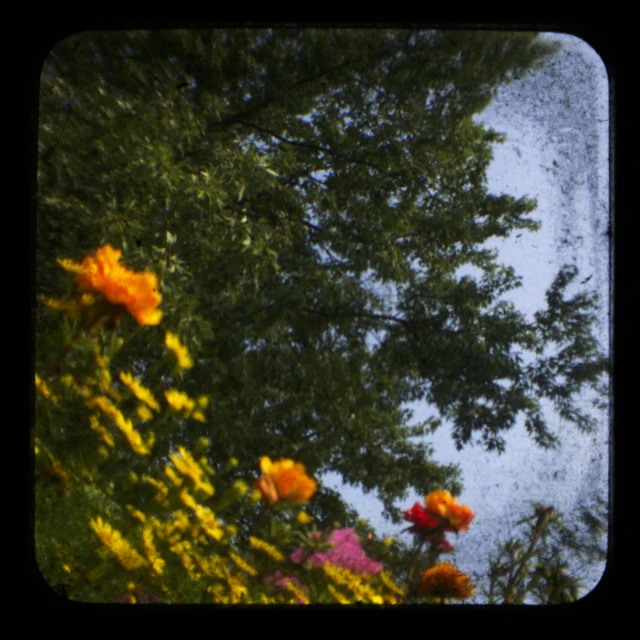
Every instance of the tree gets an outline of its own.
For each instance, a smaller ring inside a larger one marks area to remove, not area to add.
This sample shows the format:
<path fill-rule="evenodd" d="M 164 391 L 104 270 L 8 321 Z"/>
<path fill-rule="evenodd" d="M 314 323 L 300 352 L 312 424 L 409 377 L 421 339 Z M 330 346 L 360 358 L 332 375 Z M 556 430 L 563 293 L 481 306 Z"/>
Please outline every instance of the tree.
<path fill-rule="evenodd" d="M 394 503 L 411 489 L 424 493 L 443 486 L 460 493 L 459 470 L 438 464 L 424 438 L 441 424 L 438 418 L 414 426 L 404 403 L 425 398 L 452 426 L 457 447 L 480 441 L 488 450 L 504 450 L 503 435 L 522 415 L 528 432 L 541 447 L 553 446 L 557 440 L 546 424 L 540 403 L 550 399 L 560 417 L 587 432 L 594 421 L 575 404 L 584 388 L 599 388 L 607 363 L 592 334 L 597 298 L 589 292 L 566 293 L 577 274 L 570 266 L 561 271 L 547 295 L 547 305 L 531 322 L 501 296 L 521 284 L 516 273 L 482 245 L 489 239 L 537 229 L 534 201 L 488 193 L 484 175 L 501 136 L 472 120 L 491 101 L 499 87 L 545 61 L 555 50 L 532 34 L 397 30 L 235 30 L 81 33 L 60 42 L 45 61 L 41 75 L 38 179 L 36 371 L 44 377 L 51 372 L 87 372 L 87 360 L 60 357 L 64 345 L 77 338 L 89 354 L 93 338 L 70 320 L 63 322 L 42 301 L 73 290 L 55 258 L 79 260 L 107 242 L 122 249 L 128 267 L 159 274 L 164 317 L 160 328 L 138 327 L 126 316 L 108 338 L 113 372 L 130 371 L 152 381 L 164 356 L 159 331 L 174 330 L 188 346 L 196 362 L 190 370 L 163 376 L 164 384 L 176 379 L 193 398 L 202 392 L 212 397 L 205 426 L 182 420 L 179 429 L 156 439 L 152 463 L 124 452 L 99 466 L 98 474 L 112 482 L 152 464 L 160 468 L 179 441 L 193 447 L 204 434 L 210 439 L 214 466 L 237 457 L 236 477 L 254 476 L 260 455 L 289 457 L 303 462 L 311 473 L 339 472 L 345 481 L 378 494 L 389 518 L 401 520 Z M 38 415 L 37 437 L 58 455 L 83 456 L 87 418 L 66 404 L 54 418 Z M 335 493 L 323 488 L 315 505 L 317 518 L 327 522 L 347 516 L 346 507 Z M 117 503 L 126 501 L 124 480 L 117 494 Z M 126 338 L 127 348 L 118 351 L 117 337 Z"/>

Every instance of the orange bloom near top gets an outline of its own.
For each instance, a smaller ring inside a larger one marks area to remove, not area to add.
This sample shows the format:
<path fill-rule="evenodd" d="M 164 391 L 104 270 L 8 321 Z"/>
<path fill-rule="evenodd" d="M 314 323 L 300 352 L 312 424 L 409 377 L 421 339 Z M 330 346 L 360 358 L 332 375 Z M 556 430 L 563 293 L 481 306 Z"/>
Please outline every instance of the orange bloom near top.
<path fill-rule="evenodd" d="M 464 531 L 469 529 L 469 526 L 475 515 L 469 507 L 459 504 L 453 496 L 446 490 L 440 490 L 428 494 L 425 498 L 425 506 L 428 511 L 441 517 L 448 519 L 451 527 L 457 531 Z"/>
<path fill-rule="evenodd" d="M 162 317 L 162 312 L 157 309 L 163 297 L 158 293 L 158 280 L 155 274 L 147 272 L 132 272 L 119 262 L 122 251 L 107 244 L 96 251 L 95 257 L 87 256 L 80 265 L 84 271 L 77 276 L 78 285 L 80 290 L 88 290 L 100 293 L 112 304 L 125 306 L 140 325 L 158 325 Z"/>
<path fill-rule="evenodd" d="M 265 456 L 260 461 L 261 470 L 263 475 L 256 481 L 255 486 L 262 494 L 263 498 L 267 504 L 274 504 L 280 501 L 295 502 L 303 502 L 309 500 L 316 490 L 317 484 L 312 478 L 308 477 L 304 466 L 289 459 L 282 459 L 273 463 L 269 457 Z"/>

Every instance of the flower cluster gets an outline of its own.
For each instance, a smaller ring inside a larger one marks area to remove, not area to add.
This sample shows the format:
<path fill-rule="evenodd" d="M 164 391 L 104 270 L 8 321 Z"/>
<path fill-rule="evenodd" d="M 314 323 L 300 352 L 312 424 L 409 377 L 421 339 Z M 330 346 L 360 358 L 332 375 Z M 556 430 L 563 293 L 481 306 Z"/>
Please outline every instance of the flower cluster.
<path fill-rule="evenodd" d="M 122 251 L 107 244 L 97 250 L 95 256 L 87 256 L 79 265 L 69 260 L 59 260 L 59 264 L 65 269 L 76 273 L 77 282 L 79 290 L 100 293 L 110 304 L 124 306 L 140 325 L 156 325 L 160 323 L 163 314 L 157 308 L 163 298 L 158 292 L 158 280 L 155 274 L 148 272 L 141 273 L 130 271 L 119 262 Z"/>
<path fill-rule="evenodd" d="M 288 502 L 303 502 L 309 500 L 316 491 L 317 484 L 312 478 L 308 477 L 304 466 L 289 459 L 284 459 L 274 462 L 268 457 L 264 456 L 259 463 L 263 475 L 255 482 L 255 488 L 259 490 L 264 500 L 269 506 L 281 501 Z"/>
<path fill-rule="evenodd" d="M 459 504 L 453 496 L 446 490 L 440 490 L 428 494 L 425 498 L 425 505 L 426 509 L 417 502 L 409 509 L 404 512 L 404 519 L 413 525 L 407 529 L 422 541 L 428 542 L 439 551 L 450 551 L 454 548 L 445 537 L 444 532 L 457 532 L 467 530 L 475 515 L 469 507 Z"/>
<path fill-rule="evenodd" d="M 442 599 L 452 599 L 465 600 L 472 596 L 475 592 L 475 587 L 471 582 L 469 576 L 458 570 L 450 563 L 441 563 L 429 569 L 423 573 L 418 590 L 425 595 Z"/>
<path fill-rule="evenodd" d="M 331 545 L 330 551 L 313 553 L 308 559 L 312 566 L 321 567 L 327 563 L 347 569 L 356 574 L 376 574 L 382 572 L 383 564 L 372 560 L 367 556 L 362 548 L 357 533 L 352 529 L 346 528 L 334 530 L 326 542 Z M 305 561 L 307 553 L 300 547 L 290 557 L 293 563 L 300 564 Z"/>

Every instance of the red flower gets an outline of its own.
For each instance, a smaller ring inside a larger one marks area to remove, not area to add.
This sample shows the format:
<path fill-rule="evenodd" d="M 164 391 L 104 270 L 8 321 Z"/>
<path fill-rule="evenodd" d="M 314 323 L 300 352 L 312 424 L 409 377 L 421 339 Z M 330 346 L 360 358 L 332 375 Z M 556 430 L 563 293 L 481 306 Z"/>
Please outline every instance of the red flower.
<path fill-rule="evenodd" d="M 421 530 L 433 529 L 439 526 L 440 520 L 436 517 L 428 512 L 417 501 L 411 509 L 404 511 L 404 519 L 409 522 L 414 523 L 410 530 L 413 534 Z"/>

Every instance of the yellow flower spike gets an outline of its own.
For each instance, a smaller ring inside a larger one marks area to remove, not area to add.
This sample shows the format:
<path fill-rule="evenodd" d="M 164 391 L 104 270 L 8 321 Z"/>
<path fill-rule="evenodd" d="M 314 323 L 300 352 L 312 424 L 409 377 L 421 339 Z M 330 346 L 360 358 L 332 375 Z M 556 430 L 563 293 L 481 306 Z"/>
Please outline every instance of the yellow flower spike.
<path fill-rule="evenodd" d="M 229 551 L 229 557 L 239 568 L 247 573 L 253 577 L 257 576 L 258 572 L 246 562 L 241 558 L 234 553 Z"/>
<path fill-rule="evenodd" d="M 146 521 L 146 515 L 142 512 L 136 509 L 131 505 L 126 505 L 126 507 L 129 512 L 132 516 L 133 517 L 143 523 Z"/>
<path fill-rule="evenodd" d="M 253 502 L 257 502 L 261 500 L 262 498 L 262 494 L 258 489 L 254 489 L 252 492 L 250 497 Z"/>
<path fill-rule="evenodd" d="M 251 548 L 262 551 L 278 562 L 282 562 L 285 560 L 285 556 L 274 546 L 258 538 L 252 536 L 248 538 Z"/>
<path fill-rule="evenodd" d="M 158 502 L 162 504 L 162 502 L 167 495 L 169 490 L 167 486 L 164 482 L 158 481 L 148 475 L 144 474 L 141 478 L 142 481 L 153 486 L 158 492 L 155 497 Z"/>
<path fill-rule="evenodd" d="M 165 397 L 167 402 L 172 408 L 178 412 L 184 410 L 188 417 L 195 407 L 195 402 L 186 394 L 175 389 L 170 389 L 165 391 Z"/>
<path fill-rule="evenodd" d="M 114 440 L 111 434 L 107 430 L 107 429 L 100 424 L 97 416 L 95 414 L 90 416 L 90 425 L 91 429 L 97 432 L 105 443 L 110 447 L 114 447 Z"/>
<path fill-rule="evenodd" d="M 188 507 L 195 510 L 197 504 L 195 500 L 189 493 L 187 489 L 183 489 L 180 493 L 180 498 L 183 503 Z"/>
<path fill-rule="evenodd" d="M 132 570 L 139 568 L 147 564 L 145 560 L 135 549 L 134 550 L 118 531 L 98 517 L 94 520 L 90 519 L 89 524 L 105 546 L 114 554 L 125 569 Z"/>
<path fill-rule="evenodd" d="M 392 538 L 388 537 L 387 537 L 382 540 L 382 544 L 387 547 L 389 547 L 393 545 L 394 541 Z"/>
<path fill-rule="evenodd" d="M 200 421 L 198 422 L 205 423 L 206 421 L 205 416 L 199 411 L 197 410 L 192 413 L 190 417 L 195 420 Z"/>
<path fill-rule="evenodd" d="M 229 459 L 228 464 L 230 469 L 234 469 L 235 468 L 239 465 L 239 461 L 235 458 L 233 457 Z"/>
<path fill-rule="evenodd" d="M 145 422 L 149 420 L 153 417 L 153 413 L 151 411 L 146 405 L 142 404 L 137 408 L 137 414 L 141 421 Z"/>
<path fill-rule="evenodd" d="M 174 354 L 178 362 L 178 366 L 182 369 L 187 369 L 193 367 L 193 362 L 186 346 L 181 343 L 179 337 L 175 334 L 169 331 L 167 331 L 165 335 L 165 344 Z"/>
<path fill-rule="evenodd" d="M 55 404 L 57 404 L 58 400 L 56 396 L 53 395 L 44 381 L 35 373 L 35 381 L 36 387 L 45 398 L 48 399 Z"/>
<path fill-rule="evenodd" d="M 403 590 L 396 585 L 391 579 L 388 573 L 383 570 L 379 575 L 379 576 L 383 584 L 391 591 L 401 597 L 405 595 Z"/>
<path fill-rule="evenodd" d="M 214 514 L 208 507 L 204 507 L 198 504 L 195 509 L 196 515 L 202 527 L 206 533 L 218 542 L 224 537 L 224 531 L 221 526 L 215 518 Z"/>
<path fill-rule="evenodd" d="M 138 400 L 139 400 L 155 411 L 160 413 L 160 406 L 153 396 L 150 390 L 145 387 L 128 372 L 120 372 L 119 377 L 122 382 L 126 385 Z"/>
<path fill-rule="evenodd" d="M 297 585 L 293 581 L 288 578 L 284 578 L 284 582 L 287 589 L 289 591 L 297 598 L 297 600 L 304 604 L 309 604 L 310 601 L 306 593 Z"/>
<path fill-rule="evenodd" d="M 88 265 L 86 266 L 76 263 L 70 259 L 63 259 L 57 258 L 56 261 L 60 267 L 62 267 L 64 270 L 78 274 L 87 274 L 91 270 Z"/>
<path fill-rule="evenodd" d="M 197 399 L 196 402 L 198 406 L 202 409 L 206 409 L 208 406 L 210 401 L 208 396 L 204 395 L 200 395 Z"/>
<path fill-rule="evenodd" d="M 147 558 L 149 561 L 154 572 L 161 576 L 165 565 L 166 564 L 164 560 L 158 556 L 157 550 L 153 542 L 153 535 L 151 527 L 145 527 L 143 531 L 143 544 Z"/>
<path fill-rule="evenodd" d="M 215 493 L 213 487 L 208 481 L 203 480 L 204 472 L 189 453 L 182 447 L 178 447 L 178 453 L 170 454 L 170 459 L 174 465 L 181 474 L 190 478 L 193 482 L 196 488 L 211 496 Z"/>
<path fill-rule="evenodd" d="M 297 516 L 297 522 L 301 525 L 305 525 L 310 523 L 313 519 L 311 516 L 304 511 L 300 511 Z"/>
<path fill-rule="evenodd" d="M 170 465 L 166 464 L 164 468 L 165 475 L 170 479 L 174 486 L 179 487 L 182 485 L 182 481 L 177 475 L 173 469 Z"/>
<path fill-rule="evenodd" d="M 334 587 L 330 584 L 327 585 L 329 591 L 334 598 L 341 604 L 351 604 L 351 601 Z"/>

